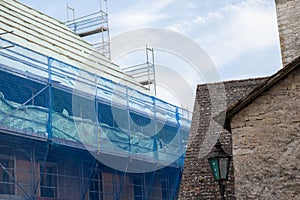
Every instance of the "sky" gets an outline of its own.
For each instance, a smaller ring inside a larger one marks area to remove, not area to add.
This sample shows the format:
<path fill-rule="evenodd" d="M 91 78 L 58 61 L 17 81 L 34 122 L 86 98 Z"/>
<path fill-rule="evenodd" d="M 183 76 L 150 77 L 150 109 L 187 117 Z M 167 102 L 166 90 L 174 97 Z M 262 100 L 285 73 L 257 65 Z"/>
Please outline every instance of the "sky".
<path fill-rule="evenodd" d="M 275 0 L 163 0 L 134 0 L 130 1 L 118 0 L 108 0 L 108 6 L 110 33 L 111 37 L 127 31 L 145 28 L 162 28 L 177 32 L 195 42 L 202 47 L 213 62 L 221 80 L 229 80 L 260 77 L 272 75 L 281 68 L 281 62 L 279 40 L 276 15 Z M 66 6 L 67 4 L 74 8 L 76 17 L 78 17 L 98 11 L 100 5 L 99 0 L 60 0 L 52 1 L 30 0 L 18 0 L 61 21 L 67 21 L 67 15 Z M 189 83 L 194 91 L 197 84 L 205 82 L 205 79 L 194 80 Z M 167 58 L 157 59 L 158 64 Z M 183 103 L 176 97 L 177 104 Z M 193 106 L 189 103 L 184 102 L 185 105 Z M 167 91 L 162 92 L 167 96 Z"/>

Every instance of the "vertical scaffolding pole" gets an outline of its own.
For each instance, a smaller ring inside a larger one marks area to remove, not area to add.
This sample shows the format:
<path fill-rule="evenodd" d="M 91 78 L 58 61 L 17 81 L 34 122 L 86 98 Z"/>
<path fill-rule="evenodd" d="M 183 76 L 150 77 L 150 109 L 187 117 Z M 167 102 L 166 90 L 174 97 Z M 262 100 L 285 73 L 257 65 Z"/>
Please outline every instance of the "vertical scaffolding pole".
<path fill-rule="evenodd" d="M 146 58 L 147 70 L 147 74 L 148 82 L 147 80 L 148 84 L 148 89 L 150 90 L 151 85 L 150 78 L 150 68 L 149 64 L 150 66 L 148 51 L 148 47 L 146 43 Z"/>
<path fill-rule="evenodd" d="M 108 4 L 107 0 L 100 0 L 100 4 L 101 22 L 102 29 L 103 31 L 101 32 L 102 40 L 102 50 L 104 55 L 110 60 L 111 60 L 110 40 L 109 26 L 108 19 Z M 104 6 L 105 6 L 105 10 L 104 11 Z M 105 5 L 103 5 L 104 3 Z"/>
<path fill-rule="evenodd" d="M 80 195 L 81 193 L 83 197 L 84 187 L 84 173 L 83 169 L 84 171 L 83 164 L 83 159 L 80 159 L 80 165 L 79 169 L 80 179 Z"/>
<path fill-rule="evenodd" d="M 182 147 L 183 149 L 182 140 L 181 132 L 180 127 L 181 129 L 180 120 L 180 116 L 179 109 L 180 108 L 176 107 L 175 112 L 176 121 L 177 121 L 178 130 L 177 135 L 178 133 L 178 138 L 179 142 L 178 140 L 179 150 L 179 155 L 180 157 L 178 158 L 180 163 L 181 168 L 182 167 L 184 166 L 183 154 Z"/>
<path fill-rule="evenodd" d="M 34 199 L 36 199 L 34 188 L 36 187 L 36 175 L 35 162 L 36 164 L 35 157 L 35 148 L 32 148 L 31 151 L 31 180 L 32 178 L 31 185 L 32 183 L 31 187 L 32 199 L 36 200 Z"/>
<path fill-rule="evenodd" d="M 153 97 L 152 96 L 153 108 L 154 128 L 155 133 L 153 139 L 154 141 L 153 148 L 155 161 L 158 162 L 159 159 L 158 154 L 157 136 L 158 131 L 157 127 L 156 108 L 155 98 Z"/>
<path fill-rule="evenodd" d="M 126 96 L 127 110 L 127 114 L 128 130 L 128 153 L 129 157 L 131 153 L 131 149 L 130 134 L 131 130 L 130 125 L 130 119 L 131 121 L 130 114 L 130 110 L 129 99 L 129 95 L 128 88 L 126 85 Z"/>
<path fill-rule="evenodd" d="M 73 12 L 72 13 L 73 19 L 72 19 L 74 22 L 75 18 L 75 9 L 74 8 L 69 6 L 67 2 L 67 20 L 69 23 L 69 19 L 71 21 L 69 18 L 69 11 Z"/>
<path fill-rule="evenodd" d="M 151 80 L 152 80 L 150 76 L 150 74 L 154 75 L 153 76 L 153 80 L 154 94 L 157 95 L 156 84 L 156 76 L 154 56 L 154 49 L 152 48 L 148 48 L 147 44 L 146 46 L 146 56 L 148 68 L 148 77 L 149 89 L 150 91 Z M 149 51 L 151 52 L 152 62 L 149 61 Z M 151 73 L 150 68 L 152 68 L 152 73 Z"/>
<path fill-rule="evenodd" d="M 97 94 L 98 88 L 99 79 L 95 74 L 95 86 L 96 88 L 94 101 L 95 103 L 96 118 L 97 134 L 97 156 L 101 155 L 100 154 L 100 150 L 101 146 L 100 147 L 101 141 L 101 129 L 99 115 L 99 105 L 98 100 L 97 96 L 98 98 L 98 92 Z"/>
<path fill-rule="evenodd" d="M 48 107 L 49 105 L 48 112 L 48 120 L 47 127 L 48 139 L 52 139 L 52 77 L 51 64 L 53 60 L 52 58 L 48 57 L 48 76 L 49 92 L 49 103 Z"/>

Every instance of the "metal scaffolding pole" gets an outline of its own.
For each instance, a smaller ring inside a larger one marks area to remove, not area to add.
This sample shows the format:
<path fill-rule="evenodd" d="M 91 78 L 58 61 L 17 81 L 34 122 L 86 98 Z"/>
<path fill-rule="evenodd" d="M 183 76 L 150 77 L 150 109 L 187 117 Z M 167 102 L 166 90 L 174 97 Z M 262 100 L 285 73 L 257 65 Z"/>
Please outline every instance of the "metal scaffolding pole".
<path fill-rule="evenodd" d="M 0 165 L 1 169 L 2 168 L 4 172 L 8 174 L 10 178 L 12 178 L 14 182 L 25 194 L 27 199 L 32 199 L 31 197 L 26 191 L 18 182 L 15 178 L 6 168 L 6 167 L 3 166 L 1 162 Z"/>
<path fill-rule="evenodd" d="M 83 38 L 92 45 L 94 46 L 97 51 L 106 57 L 110 60 L 111 59 L 110 38 L 108 19 L 108 5 L 107 0 L 100 0 L 100 10 L 97 12 L 77 18 L 75 18 L 75 9 L 67 4 L 67 22 L 64 23 L 78 35 Z M 69 19 L 69 11 L 73 11 L 73 19 Z"/>

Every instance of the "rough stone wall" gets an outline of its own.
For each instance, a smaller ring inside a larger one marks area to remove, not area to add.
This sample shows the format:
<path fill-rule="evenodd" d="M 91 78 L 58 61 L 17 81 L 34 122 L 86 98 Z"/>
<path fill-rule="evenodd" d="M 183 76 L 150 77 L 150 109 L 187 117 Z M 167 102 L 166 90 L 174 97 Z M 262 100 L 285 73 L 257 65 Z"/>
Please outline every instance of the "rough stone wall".
<path fill-rule="evenodd" d="M 284 79 L 277 83 L 268 90 L 258 97 L 249 105 L 232 117 L 231 126 L 233 141 L 233 155 L 235 179 L 235 191 L 237 199 L 296 199 L 300 199 L 300 102 L 300 67 L 291 73 Z"/>
<path fill-rule="evenodd" d="M 300 55 L 300 0 L 275 0 L 277 8 L 277 16 L 279 33 L 281 50 L 282 56 L 282 61 L 284 66 L 293 60 Z"/>
<path fill-rule="evenodd" d="M 184 170 L 180 190 L 179 199 L 185 200 L 194 199 L 201 199 L 210 200 L 220 199 L 219 188 L 213 177 L 207 158 L 206 152 L 202 152 L 208 149 L 204 148 L 211 146 L 210 141 L 211 140 L 205 141 L 205 138 L 210 130 L 210 134 L 221 134 L 220 139 L 223 147 L 228 153 L 232 153 L 231 144 L 231 134 L 218 124 L 213 122 L 214 121 L 210 119 L 221 111 L 213 109 L 211 99 L 216 98 L 222 98 L 223 94 L 220 94 L 220 90 L 225 87 L 225 92 L 227 104 L 225 107 L 235 102 L 246 95 L 265 80 L 265 78 L 260 78 L 258 79 L 253 79 L 234 81 L 230 81 L 222 83 L 208 84 L 198 85 L 197 90 L 193 116 L 189 139 L 189 145 L 187 150 Z M 234 177 L 233 168 L 232 165 L 228 183 L 227 194 L 228 199 L 235 199 L 234 190 Z"/>

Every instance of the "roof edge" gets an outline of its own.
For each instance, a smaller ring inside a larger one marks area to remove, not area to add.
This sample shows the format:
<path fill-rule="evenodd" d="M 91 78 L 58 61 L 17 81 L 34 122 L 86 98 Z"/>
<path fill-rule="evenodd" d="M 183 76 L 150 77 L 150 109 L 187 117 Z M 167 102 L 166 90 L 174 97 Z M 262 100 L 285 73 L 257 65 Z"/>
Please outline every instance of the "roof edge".
<path fill-rule="evenodd" d="M 290 73 L 300 66 L 300 56 L 299 56 L 280 70 L 271 76 L 264 82 L 259 86 L 257 87 L 251 92 L 246 96 L 242 98 L 232 105 L 227 108 L 227 109 L 222 111 L 212 119 L 216 120 L 215 121 L 228 130 L 230 129 L 230 128 L 226 122 L 229 122 L 232 117 L 241 110 L 248 105 L 261 94 L 288 75 Z M 224 118 L 225 115 L 225 119 Z"/>

